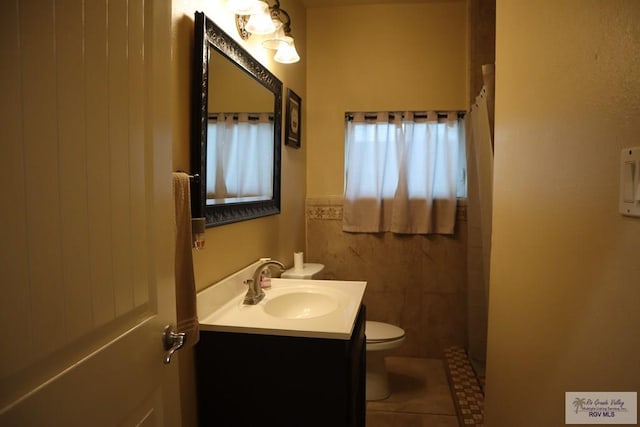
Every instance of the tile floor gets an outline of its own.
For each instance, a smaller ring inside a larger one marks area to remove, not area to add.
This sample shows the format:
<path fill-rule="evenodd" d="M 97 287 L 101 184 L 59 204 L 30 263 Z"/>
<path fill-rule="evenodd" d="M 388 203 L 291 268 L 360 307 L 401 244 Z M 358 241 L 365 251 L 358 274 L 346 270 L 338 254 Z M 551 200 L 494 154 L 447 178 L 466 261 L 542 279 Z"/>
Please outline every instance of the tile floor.
<path fill-rule="evenodd" d="M 384 400 L 367 402 L 367 427 L 459 427 L 458 417 L 448 380 L 444 362 L 438 359 L 429 359 L 391 356 L 386 359 L 392 393 L 390 397 Z"/>

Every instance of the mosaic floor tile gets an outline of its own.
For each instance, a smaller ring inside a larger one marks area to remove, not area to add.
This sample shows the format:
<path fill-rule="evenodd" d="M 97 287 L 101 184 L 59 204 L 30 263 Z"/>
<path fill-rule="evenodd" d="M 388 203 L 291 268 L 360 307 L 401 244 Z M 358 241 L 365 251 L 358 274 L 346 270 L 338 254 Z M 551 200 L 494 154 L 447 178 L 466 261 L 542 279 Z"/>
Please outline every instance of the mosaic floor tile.
<path fill-rule="evenodd" d="M 450 382 L 454 403 L 456 407 L 460 424 L 461 426 L 484 427 L 484 396 L 483 389 L 470 363 L 466 352 L 463 348 L 457 347 L 452 347 L 445 350 L 445 369 Z"/>

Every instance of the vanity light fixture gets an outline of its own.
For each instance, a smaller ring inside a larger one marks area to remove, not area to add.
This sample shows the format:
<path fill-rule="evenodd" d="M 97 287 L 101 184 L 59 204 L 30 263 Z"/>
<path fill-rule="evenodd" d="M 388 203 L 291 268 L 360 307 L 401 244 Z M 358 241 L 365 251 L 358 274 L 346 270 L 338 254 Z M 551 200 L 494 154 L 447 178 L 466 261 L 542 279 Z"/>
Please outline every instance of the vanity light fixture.
<path fill-rule="evenodd" d="M 227 0 L 226 6 L 228 11 L 235 14 L 240 15 L 249 15 L 255 10 L 257 6 L 258 0 Z"/>
<path fill-rule="evenodd" d="M 297 62 L 300 60 L 299 54 L 297 52 L 295 47 L 293 38 L 289 36 L 285 36 L 284 41 L 284 45 L 280 46 L 277 50 L 274 56 L 274 61 L 285 64 L 289 64 Z"/>
<path fill-rule="evenodd" d="M 262 1 L 258 0 L 227 0 L 227 7 L 235 16 L 237 30 L 243 40 L 247 40 L 252 34 L 265 35 L 262 46 L 268 49 L 277 50 L 273 59 L 277 62 L 287 64 L 298 62 L 300 57 L 296 50 L 290 27 L 291 21 L 289 14 L 281 8 L 279 0 Z"/>
<path fill-rule="evenodd" d="M 245 26 L 245 31 L 251 34 L 265 35 L 270 34 L 276 31 L 276 25 L 271 17 L 268 5 L 263 1 L 258 1 L 254 12 L 250 14 Z"/>

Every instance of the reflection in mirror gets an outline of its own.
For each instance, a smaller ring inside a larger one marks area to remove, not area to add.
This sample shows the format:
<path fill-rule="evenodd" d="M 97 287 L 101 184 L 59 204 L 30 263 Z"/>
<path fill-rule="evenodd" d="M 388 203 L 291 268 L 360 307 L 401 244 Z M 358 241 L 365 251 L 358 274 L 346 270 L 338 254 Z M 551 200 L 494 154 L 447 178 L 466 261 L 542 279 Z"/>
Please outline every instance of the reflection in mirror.
<path fill-rule="evenodd" d="M 198 173 L 202 177 L 199 190 L 195 185 L 192 191 L 192 210 L 195 216 L 206 216 L 206 226 L 213 226 L 280 213 L 280 151 L 282 84 L 277 78 L 202 13 L 195 12 L 195 53 L 191 157 L 193 173 Z"/>
<path fill-rule="evenodd" d="M 218 52 L 211 50 L 209 61 L 208 116 L 207 141 L 207 160 L 206 205 L 227 203 L 268 200 L 273 196 L 273 172 L 274 96 L 251 76 L 241 70 Z"/>

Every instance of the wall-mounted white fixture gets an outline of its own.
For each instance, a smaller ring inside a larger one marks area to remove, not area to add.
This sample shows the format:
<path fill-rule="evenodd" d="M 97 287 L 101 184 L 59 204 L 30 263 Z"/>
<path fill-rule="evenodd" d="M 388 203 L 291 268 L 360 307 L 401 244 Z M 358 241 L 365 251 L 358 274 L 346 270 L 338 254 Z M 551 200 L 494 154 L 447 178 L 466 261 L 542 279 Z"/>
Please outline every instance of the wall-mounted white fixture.
<path fill-rule="evenodd" d="M 640 217 L 640 147 L 622 149 L 620 159 L 620 187 L 619 212 L 624 215 Z"/>
<path fill-rule="evenodd" d="M 243 40 L 247 40 L 252 34 L 265 35 L 262 46 L 268 49 L 277 50 L 273 59 L 277 62 L 287 64 L 298 62 L 300 58 L 295 47 L 294 40 L 291 36 L 291 20 L 289 15 L 285 10 L 281 9 L 279 0 L 262 1 L 258 0 L 227 0 L 227 9 L 236 15 L 236 26 L 239 34 Z"/>

